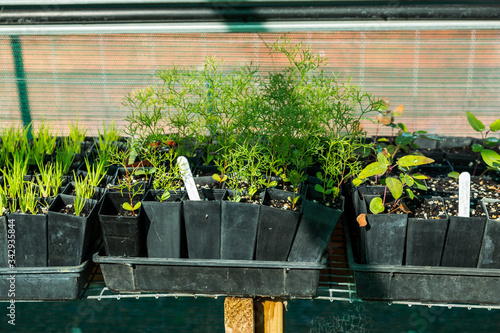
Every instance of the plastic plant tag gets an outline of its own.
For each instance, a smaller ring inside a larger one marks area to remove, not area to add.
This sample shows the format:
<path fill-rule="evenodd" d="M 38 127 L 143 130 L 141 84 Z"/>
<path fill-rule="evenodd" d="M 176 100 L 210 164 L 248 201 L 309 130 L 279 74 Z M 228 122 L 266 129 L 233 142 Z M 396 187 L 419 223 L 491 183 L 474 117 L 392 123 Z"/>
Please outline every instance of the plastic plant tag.
<path fill-rule="evenodd" d="M 200 197 L 197 189 L 189 166 L 189 162 L 187 160 L 184 156 L 181 156 L 177 158 L 177 163 L 181 169 L 181 173 L 189 199 L 193 201 L 200 200 Z"/>
<path fill-rule="evenodd" d="M 463 217 L 470 217 L 470 174 L 467 172 L 462 172 L 459 177 L 459 207 L 458 216 Z"/>

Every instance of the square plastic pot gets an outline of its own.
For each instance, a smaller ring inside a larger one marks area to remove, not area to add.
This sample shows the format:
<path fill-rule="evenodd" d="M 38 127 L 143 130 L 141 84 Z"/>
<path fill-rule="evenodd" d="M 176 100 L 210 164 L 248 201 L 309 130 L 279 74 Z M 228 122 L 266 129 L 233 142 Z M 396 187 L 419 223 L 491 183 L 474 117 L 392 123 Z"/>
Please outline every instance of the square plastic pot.
<path fill-rule="evenodd" d="M 64 194 L 59 194 L 52 203 L 48 212 L 48 266 L 78 266 L 91 255 L 93 251 L 89 250 L 89 246 L 93 244 L 96 251 L 96 240 L 99 236 L 92 232 L 97 229 L 98 219 L 97 215 L 99 210 L 98 201 L 89 199 L 85 202 L 85 207 L 91 210 L 88 216 L 77 216 L 59 212 L 67 205 L 74 204 L 75 197 Z"/>
<path fill-rule="evenodd" d="M 123 192 L 123 197 L 120 192 L 107 192 L 104 197 L 98 214 L 102 232 L 106 253 L 109 255 L 118 256 L 141 257 L 145 255 L 145 229 L 143 221 L 141 218 L 141 212 L 142 208 L 137 211 L 135 216 L 124 216 L 125 211 L 121 205 L 128 200 L 128 193 Z M 133 201 L 134 206 L 139 200 L 138 198 Z"/>
<path fill-rule="evenodd" d="M 47 267 L 48 263 L 47 226 L 47 215 L 43 214 L 36 215 L 20 213 L 10 213 L 8 216 L 8 220 L 13 220 L 13 222 L 15 233 L 15 259 L 16 267 Z"/>
<path fill-rule="evenodd" d="M 183 218 L 182 203 L 185 193 L 181 191 L 170 191 L 170 197 L 161 203 L 156 197 L 163 195 L 164 190 L 149 190 L 144 197 L 142 202 L 143 214 L 146 230 L 147 252 L 147 257 L 164 258 L 179 258 L 187 256 L 187 250 L 185 228 Z"/>

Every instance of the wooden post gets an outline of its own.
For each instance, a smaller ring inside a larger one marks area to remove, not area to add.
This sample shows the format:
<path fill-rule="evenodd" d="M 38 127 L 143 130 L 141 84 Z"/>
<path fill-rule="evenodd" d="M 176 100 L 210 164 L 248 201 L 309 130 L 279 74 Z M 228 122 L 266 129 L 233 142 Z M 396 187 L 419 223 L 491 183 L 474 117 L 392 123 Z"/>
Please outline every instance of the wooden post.
<path fill-rule="evenodd" d="M 255 319 L 256 333 L 284 333 L 284 307 L 283 300 L 279 298 L 261 298 L 255 300 L 254 304 L 255 312 Z"/>
<path fill-rule="evenodd" d="M 278 298 L 273 299 L 269 298 L 260 298 L 256 299 L 248 298 L 226 297 L 224 304 L 225 328 L 226 333 L 284 333 L 284 304 L 282 299 Z"/>
<path fill-rule="evenodd" d="M 226 297 L 224 304 L 224 311 L 225 333 L 255 333 L 253 298 Z"/>

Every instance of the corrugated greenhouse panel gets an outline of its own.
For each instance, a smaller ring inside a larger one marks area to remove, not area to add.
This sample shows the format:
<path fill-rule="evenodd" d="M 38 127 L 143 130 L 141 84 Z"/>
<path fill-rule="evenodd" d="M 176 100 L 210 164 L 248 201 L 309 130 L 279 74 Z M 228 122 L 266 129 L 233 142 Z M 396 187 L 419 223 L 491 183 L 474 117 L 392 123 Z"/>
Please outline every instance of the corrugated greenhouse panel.
<path fill-rule="evenodd" d="M 283 34 L 270 33 L 198 33 L 194 34 L 140 34 L 25 36 L 18 37 L 0 36 L 0 88 L 1 126 L 30 119 L 36 122 L 44 119 L 59 128 L 58 134 L 65 134 L 68 121 L 78 120 L 89 128 L 89 134 L 96 134 L 102 122 L 121 121 L 128 111 L 121 106 L 122 98 L 131 91 L 152 84 L 154 71 L 171 66 L 201 68 L 206 57 L 213 56 L 224 59 L 223 67 L 228 71 L 244 64 L 252 63 L 259 66 L 263 73 L 279 69 L 286 64 L 284 57 L 270 55 L 267 46 Z M 446 135 L 478 135 L 469 128 L 464 111 L 471 111 L 487 124 L 500 116 L 500 30 L 455 30 L 450 31 L 391 31 L 317 32 L 287 34 L 294 42 L 303 41 L 328 60 L 325 70 L 342 78 L 348 78 L 376 96 L 389 98 L 393 107 L 403 103 L 405 111 L 399 121 L 405 123 L 411 131 L 424 129 Z M 367 123 L 364 127 L 373 133 L 376 127 Z M 383 129 L 381 134 L 391 134 L 390 129 Z M 21 93 L 24 83 L 28 95 Z"/>

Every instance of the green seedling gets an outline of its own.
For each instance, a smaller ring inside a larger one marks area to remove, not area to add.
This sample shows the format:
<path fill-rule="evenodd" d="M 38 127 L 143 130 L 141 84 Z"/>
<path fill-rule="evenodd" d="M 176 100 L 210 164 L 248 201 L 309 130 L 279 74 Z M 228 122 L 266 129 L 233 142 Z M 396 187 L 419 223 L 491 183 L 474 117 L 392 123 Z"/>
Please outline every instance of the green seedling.
<path fill-rule="evenodd" d="M 386 175 L 380 182 L 385 185 L 384 198 L 374 198 L 370 203 L 370 211 L 375 214 L 382 213 L 385 209 L 386 192 L 389 190 L 395 200 L 394 206 L 403 207 L 400 202 L 405 189 L 409 198 L 413 200 L 416 196 L 410 188 L 414 186 L 422 190 L 427 190 L 425 185 L 420 181 L 429 177 L 420 174 L 410 175 L 411 169 L 416 166 L 432 163 L 435 160 L 419 155 L 409 155 L 399 158 L 397 162 L 393 164 L 391 155 L 385 150 L 377 155 L 377 161 L 366 166 L 353 181 L 354 186 L 358 186 L 369 177 Z M 390 176 L 390 172 L 397 167 L 401 172 L 398 178 Z"/>
<path fill-rule="evenodd" d="M 495 137 L 488 137 L 489 132 L 496 132 L 500 130 L 500 118 L 491 123 L 487 131 L 484 124 L 470 112 L 466 112 L 467 118 L 470 125 L 474 130 L 481 133 L 482 140 L 482 144 L 473 144 L 471 149 L 475 152 L 479 152 L 483 160 L 488 166 L 491 170 L 500 171 L 500 155 L 492 149 L 484 148 L 487 146 L 491 147 L 496 145 L 500 143 L 500 139 Z"/>

